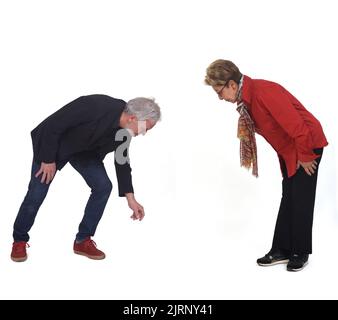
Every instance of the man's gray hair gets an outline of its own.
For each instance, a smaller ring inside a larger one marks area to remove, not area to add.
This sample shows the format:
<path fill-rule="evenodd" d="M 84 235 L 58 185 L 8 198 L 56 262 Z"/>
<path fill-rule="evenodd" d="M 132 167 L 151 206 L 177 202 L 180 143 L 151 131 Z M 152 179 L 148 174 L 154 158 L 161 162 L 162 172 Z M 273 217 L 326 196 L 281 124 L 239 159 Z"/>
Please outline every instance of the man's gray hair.
<path fill-rule="evenodd" d="M 160 120 L 161 116 L 161 113 L 160 108 L 154 99 L 141 97 L 138 97 L 128 101 L 124 111 L 129 114 L 134 115 L 139 119 L 137 120 L 145 120 L 152 119 L 155 123 Z"/>

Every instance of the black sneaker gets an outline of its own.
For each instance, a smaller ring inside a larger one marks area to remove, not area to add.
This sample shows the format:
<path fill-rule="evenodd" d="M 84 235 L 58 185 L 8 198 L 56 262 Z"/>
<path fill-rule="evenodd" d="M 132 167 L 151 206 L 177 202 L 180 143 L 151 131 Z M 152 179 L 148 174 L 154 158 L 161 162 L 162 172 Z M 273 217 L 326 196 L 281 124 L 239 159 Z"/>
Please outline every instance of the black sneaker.
<path fill-rule="evenodd" d="M 260 266 L 274 266 L 274 265 L 287 263 L 289 262 L 289 258 L 288 255 L 285 254 L 279 250 L 271 250 L 270 252 L 263 257 L 258 259 L 256 263 Z"/>
<path fill-rule="evenodd" d="M 295 272 L 303 270 L 306 265 L 308 264 L 308 260 L 309 256 L 308 254 L 294 254 L 292 255 L 291 256 L 289 262 L 287 265 L 287 271 L 290 271 Z"/>

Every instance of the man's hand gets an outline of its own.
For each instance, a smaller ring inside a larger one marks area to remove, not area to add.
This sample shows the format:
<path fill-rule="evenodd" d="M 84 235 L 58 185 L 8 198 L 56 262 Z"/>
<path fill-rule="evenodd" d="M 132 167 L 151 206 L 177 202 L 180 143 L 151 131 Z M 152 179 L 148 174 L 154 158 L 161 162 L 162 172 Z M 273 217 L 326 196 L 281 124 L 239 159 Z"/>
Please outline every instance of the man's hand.
<path fill-rule="evenodd" d="M 42 174 L 41 183 L 45 183 L 48 184 L 52 181 L 55 175 L 56 171 L 56 163 L 46 163 L 42 162 L 39 170 L 35 175 L 36 179 L 37 178 Z"/>
<path fill-rule="evenodd" d="M 145 213 L 144 212 L 144 208 L 135 200 L 134 195 L 135 194 L 129 193 L 125 195 L 127 196 L 126 197 L 128 202 L 128 206 L 132 209 L 133 213 L 130 218 L 134 219 L 132 220 L 137 220 L 141 221 L 144 217 Z"/>
<path fill-rule="evenodd" d="M 306 173 L 310 176 L 315 173 L 315 171 L 317 168 L 317 162 L 314 160 L 310 162 L 302 162 L 298 160 L 297 163 L 297 169 L 301 166 L 303 167 Z"/>

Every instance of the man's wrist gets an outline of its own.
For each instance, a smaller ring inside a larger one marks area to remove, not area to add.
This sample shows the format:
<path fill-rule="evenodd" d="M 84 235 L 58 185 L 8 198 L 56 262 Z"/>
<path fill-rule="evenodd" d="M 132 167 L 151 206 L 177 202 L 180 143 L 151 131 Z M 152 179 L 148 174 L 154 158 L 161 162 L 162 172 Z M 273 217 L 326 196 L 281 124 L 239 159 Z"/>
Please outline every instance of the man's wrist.
<path fill-rule="evenodd" d="M 135 200 L 134 193 L 126 193 L 125 195 L 128 201 Z"/>

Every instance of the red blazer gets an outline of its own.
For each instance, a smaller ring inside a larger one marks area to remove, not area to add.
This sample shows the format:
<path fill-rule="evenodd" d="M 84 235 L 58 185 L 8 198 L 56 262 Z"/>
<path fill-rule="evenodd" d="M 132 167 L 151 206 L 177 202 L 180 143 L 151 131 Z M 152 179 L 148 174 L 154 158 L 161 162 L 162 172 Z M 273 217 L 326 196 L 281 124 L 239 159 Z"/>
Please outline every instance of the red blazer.
<path fill-rule="evenodd" d="M 297 160 L 304 162 L 312 161 L 318 157 L 312 150 L 316 148 L 322 148 L 328 144 L 320 123 L 295 97 L 279 84 L 264 80 L 252 79 L 248 76 L 244 76 L 242 95 L 242 99 L 247 106 L 250 114 L 255 124 L 256 132 L 264 137 L 277 153 L 280 159 L 285 161 L 289 178 L 296 173 L 297 167 Z"/>

